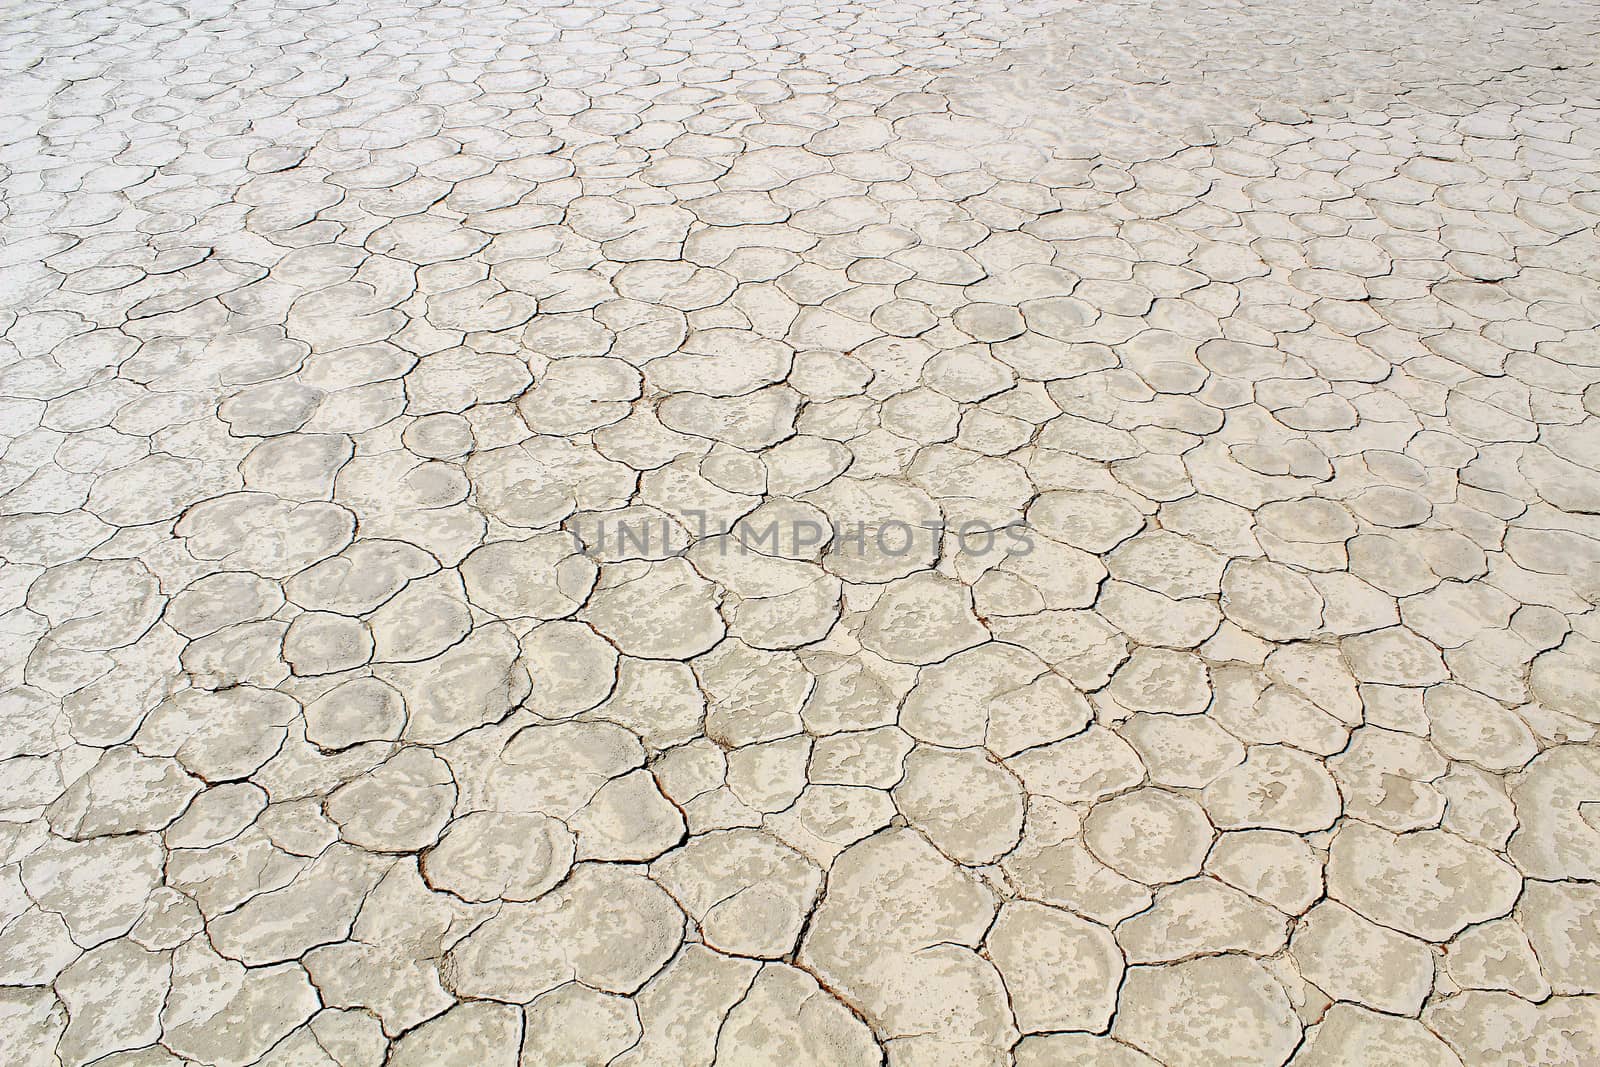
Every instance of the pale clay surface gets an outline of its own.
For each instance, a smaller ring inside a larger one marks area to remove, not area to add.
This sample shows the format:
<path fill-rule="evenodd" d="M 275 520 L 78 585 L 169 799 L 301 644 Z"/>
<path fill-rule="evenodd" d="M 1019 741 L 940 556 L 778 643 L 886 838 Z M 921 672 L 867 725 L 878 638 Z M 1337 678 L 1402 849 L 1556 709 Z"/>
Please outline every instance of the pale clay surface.
<path fill-rule="evenodd" d="M 1600 8 L 1580 1 L 1314 3 L 596 1 L 442 6 L 369 0 L 181 4 L 14 1 L 0 24 L 0 1063 L 300 1067 L 1149 1065 L 1535 1067 L 1600 1063 Z M 919 527 L 901 552 L 761 532 L 771 521 L 829 531 L 935 521 L 1032 528 L 1034 552 L 972 553 Z M 650 527 L 651 545 L 609 537 L 620 522 Z"/>

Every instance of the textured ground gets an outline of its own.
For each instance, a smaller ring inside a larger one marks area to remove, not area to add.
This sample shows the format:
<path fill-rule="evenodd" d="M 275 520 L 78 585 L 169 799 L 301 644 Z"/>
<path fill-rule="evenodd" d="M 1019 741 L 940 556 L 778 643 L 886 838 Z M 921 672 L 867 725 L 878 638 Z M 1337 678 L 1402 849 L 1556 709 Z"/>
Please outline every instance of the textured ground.
<path fill-rule="evenodd" d="M 1600 17 L 1593 2 L 971 2 L 189 3 L 9 0 L 0 25 L 0 1060 L 9 1065 L 796 1065 L 1583 1065 L 1600 1053 Z M 1013 530 L 988 547 L 956 536 L 960 524 Z M 614 535 L 625 524 L 658 532 L 645 548 Z"/>

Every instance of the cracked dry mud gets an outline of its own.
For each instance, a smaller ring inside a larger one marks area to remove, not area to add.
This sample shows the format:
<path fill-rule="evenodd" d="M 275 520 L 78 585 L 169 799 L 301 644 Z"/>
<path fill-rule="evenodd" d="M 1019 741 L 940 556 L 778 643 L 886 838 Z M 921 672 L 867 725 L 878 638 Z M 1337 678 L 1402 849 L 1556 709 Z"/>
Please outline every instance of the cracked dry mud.
<path fill-rule="evenodd" d="M 1600 7 L 1573 2 L 949 2 L 169 3 L 14 0 L 0 38 L 0 1061 L 15 1066 L 805 1065 L 1584 1066 L 1600 1052 Z M 897 523 L 923 530 L 901 552 L 761 531 Z M 1025 523 L 1033 547 L 970 553 L 949 529 Z M 623 523 L 663 532 L 652 546 L 607 536 Z"/>

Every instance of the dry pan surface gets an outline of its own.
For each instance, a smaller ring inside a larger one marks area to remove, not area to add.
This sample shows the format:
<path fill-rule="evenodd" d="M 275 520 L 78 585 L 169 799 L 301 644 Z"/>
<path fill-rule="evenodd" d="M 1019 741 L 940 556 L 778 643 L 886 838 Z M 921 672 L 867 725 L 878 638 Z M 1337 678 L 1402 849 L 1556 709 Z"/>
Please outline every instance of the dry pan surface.
<path fill-rule="evenodd" d="M 130 3 L 10 1 L 0 29 L 0 1062 L 21 1067 L 580 1065 L 1535 1067 L 1600 1063 L 1600 233 L 1600 9 L 1590 2 L 1034 2 Z"/>

